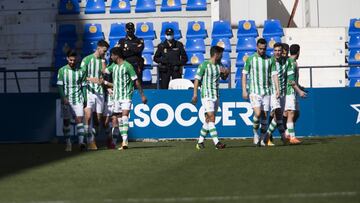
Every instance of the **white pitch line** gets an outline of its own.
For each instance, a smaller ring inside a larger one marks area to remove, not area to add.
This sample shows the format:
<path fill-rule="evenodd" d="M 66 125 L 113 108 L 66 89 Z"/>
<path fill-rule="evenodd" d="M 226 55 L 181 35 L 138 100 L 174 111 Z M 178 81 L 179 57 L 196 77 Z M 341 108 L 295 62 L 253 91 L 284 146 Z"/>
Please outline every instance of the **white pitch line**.
<path fill-rule="evenodd" d="M 233 196 L 224 196 L 202 197 L 182 197 L 176 198 L 178 197 L 170 198 L 138 198 L 116 199 L 106 199 L 102 202 L 109 203 L 117 202 L 126 203 L 141 203 L 154 202 L 161 203 L 184 202 L 212 202 L 225 201 L 248 200 L 255 200 L 259 199 L 263 200 L 270 199 L 281 199 L 286 198 L 290 199 L 309 198 L 315 198 L 338 197 L 346 197 L 357 196 L 358 192 L 353 191 L 351 192 L 335 192 L 313 193 L 302 193 L 284 194 L 262 195 L 255 195 Z M 29 203 L 71 203 L 77 201 L 65 200 L 59 200 L 53 201 L 32 201 Z"/>

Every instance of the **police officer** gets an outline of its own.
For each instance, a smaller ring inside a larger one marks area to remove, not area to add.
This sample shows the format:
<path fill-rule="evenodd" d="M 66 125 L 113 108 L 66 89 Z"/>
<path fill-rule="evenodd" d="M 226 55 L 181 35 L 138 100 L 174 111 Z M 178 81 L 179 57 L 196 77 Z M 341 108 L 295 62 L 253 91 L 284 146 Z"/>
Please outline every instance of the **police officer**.
<path fill-rule="evenodd" d="M 167 89 L 170 81 L 170 76 L 172 79 L 181 78 L 182 76 L 182 66 L 184 66 L 188 60 L 184 47 L 182 43 L 174 39 L 174 32 L 172 28 L 167 28 L 165 34 L 166 40 L 159 44 L 156 52 L 154 56 L 154 60 L 158 65 L 159 75 L 160 89 Z"/>
<path fill-rule="evenodd" d="M 134 23 L 130 22 L 126 24 L 126 32 L 127 34 L 125 38 L 120 39 L 117 46 L 121 48 L 123 51 L 123 55 L 125 60 L 129 62 L 134 68 L 136 72 L 139 81 L 142 83 L 142 79 L 144 64 L 144 60 L 142 57 L 142 52 L 144 48 L 144 40 L 141 38 L 137 38 L 135 35 L 135 28 Z"/>

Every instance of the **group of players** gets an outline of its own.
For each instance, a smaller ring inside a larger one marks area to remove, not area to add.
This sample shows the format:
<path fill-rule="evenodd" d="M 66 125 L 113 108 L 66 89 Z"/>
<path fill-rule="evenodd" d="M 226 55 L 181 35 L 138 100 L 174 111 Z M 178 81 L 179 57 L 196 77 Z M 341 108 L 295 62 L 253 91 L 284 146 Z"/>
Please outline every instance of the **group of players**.
<path fill-rule="evenodd" d="M 76 68 L 76 51 L 70 50 L 67 54 L 68 64 L 61 68 L 58 73 L 58 85 L 61 98 L 64 123 L 63 131 L 66 141 L 65 151 L 72 151 L 72 145 L 70 137 L 70 119 L 75 116 L 76 127 L 81 150 L 97 150 L 95 139 L 96 135 L 100 133 L 100 129 L 104 128 L 108 138 L 108 147 L 114 149 L 119 138 L 123 139 L 118 150 L 128 149 L 129 116 L 135 84 L 145 105 L 147 101 L 133 66 L 123 58 L 123 50 L 119 47 L 115 47 L 110 50 L 112 63 L 106 64 L 105 55 L 109 48 L 109 44 L 103 40 L 99 40 L 96 51 L 82 60 L 80 68 Z M 300 46 L 295 44 L 290 46 L 290 56 L 288 56 L 289 48 L 286 44 L 274 43 L 274 56 L 268 58 L 266 54 L 267 42 L 262 38 L 257 41 L 257 51 L 247 58 L 242 74 L 242 95 L 244 99 L 249 99 L 254 111 L 253 124 L 254 144 L 261 146 L 274 146 L 272 135 L 277 126 L 284 143 L 298 144 L 302 142 L 295 137 L 294 124 L 298 115 L 297 94 L 301 97 L 306 97 L 306 93 L 298 83 L 298 70 L 296 61 L 300 53 Z M 201 86 L 201 102 L 205 109 L 205 122 L 200 131 L 200 136 L 196 145 L 196 149 L 203 149 L 205 137 L 210 134 L 217 149 L 225 148 L 225 144 L 219 141 L 215 123 L 215 117 L 219 104 L 219 78 L 226 79 L 230 73 L 229 69 L 222 67 L 221 60 L 224 49 L 218 46 L 213 46 L 210 50 L 210 59 L 205 61 L 199 66 L 195 77 L 192 103 L 196 105 L 198 98 L 198 87 Z M 268 125 L 268 112 L 270 112 L 270 124 Z M 260 127 L 260 136 L 258 132 Z"/>
<path fill-rule="evenodd" d="M 68 64 L 59 69 L 57 83 L 62 103 L 62 110 L 64 122 L 63 131 L 66 142 L 65 151 L 72 151 L 72 144 L 70 136 L 70 119 L 75 115 L 76 128 L 79 141 L 80 150 L 97 150 L 95 138 L 100 132 L 103 127 L 107 135 L 109 135 L 108 148 L 115 148 L 118 139 L 121 134 L 122 142 L 119 149 L 123 150 L 128 148 L 129 115 L 131 107 L 132 97 L 135 85 L 139 91 L 143 104 L 147 101 L 133 66 L 128 62 L 124 60 L 123 51 L 120 47 L 116 47 L 111 50 L 111 63 L 108 67 L 105 59 L 105 55 L 109 48 L 109 44 L 103 40 L 97 42 L 97 48 L 94 53 L 83 58 L 79 69 L 76 65 L 77 56 L 74 50 L 68 51 L 67 56 Z"/>

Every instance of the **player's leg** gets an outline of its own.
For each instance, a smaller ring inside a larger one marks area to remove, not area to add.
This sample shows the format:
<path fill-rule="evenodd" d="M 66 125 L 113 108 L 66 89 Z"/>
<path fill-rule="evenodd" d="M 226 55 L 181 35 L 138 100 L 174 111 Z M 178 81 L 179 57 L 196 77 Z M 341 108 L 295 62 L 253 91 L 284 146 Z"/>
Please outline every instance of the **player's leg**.
<path fill-rule="evenodd" d="M 71 117 L 70 105 L 66 105 L 62 104 L 61 107 L 61 116 L 63 119 L 63 133 L 65 140 L 65 151 L 71 151 L 71 142 L 70 133 L 71 125 L 70 121 Z"/>
<path fill-rule="evenodd" d="M 287 133 L 290 137 L 290 144 L 298 144 L 302 142 L 296 138 L 295 133 L 294 120 L 296 107 L 295 96 L 293 95 L 289 95 L 287 96 L 286 97 L 286 103 L 285 108 L 287 112 Z"/>
<path fill-rule="evenodd" d="M 210 100 L 208 104 L 208 108 L 206 111 L 207 117 L 209 121 L 208 123 L 208 127 L 210 135 L 212 138 L 215 145 L 216 149 L 222 149 L 226 147 L 226 145 L 220 142 L 218 138 L 218 133 L 216 128 L 215 125 L 216 114 L 219 106 L 219 100 L 213 101 L 214 100 Z"/>
<path fill-rule="evenodd" d="M 122 145 L 120 149 L 127 149 L 128 147 L 128 139 L 129 121 L 129 116 L 131 108 L 131 101 L 123 101 L 125 102 L 121 102 L 122 118 L 122 127 L 120 131 L 122 138 Z"/>
<path fill-rule="evenodd" d="M 86 145 L 84 143 L 84 135 L 85 133 L 83 121 L 84 115 L 83 104 L 79 104 L 75 105 L 71 105 L 72 110 L 75 117 L 76 129 L 77 132 L 80 149 L 82 151 L 86 149 Z"/>
<path fill-rule="evenodd" d="M 120 132 L 118 119 L 118 115 L 115 115 L 115 114 L 111 116 L 112 127 L 111 130 L 112 141 L 111 148 L 114 149 L 116 148 L 116 145 L 120 135 Z M 119 114 L 119 118 L 121 115 L 122 114 Z"/>
<path fill-rule="evenodd" d="M 257 145 L 259 141 L 260 136 L 259 136 L 258 132 L 260 125 L 261 106 L 261 101 L 260 96 L 255 94 L 251 94 L 250 97 L 250 102 L 253 108 L 254 113 L 253 118 L 253 143 Z"/>
<path fill-rule="evenodd" d="M 93 94 L 89 92 L 87 94 L 87 103 L 85 108 L 84 109 L 84 136 L 85 138 L 89 138 L 92 130 L 90 127 L 92 116 L 92 114 L 95 108 L 95 99 L 94 94 Z M 90 142 L 89 141 L 88 139 L 88 145 Z"/>
<path fill-rule="evenodd" d="M 205 148 L 204 142 L 207 135 L 209 131 L 209 129 L 208 124 L 209 120 L 206 113 L 205 114 L 205 120 L 202 127 L 200 131 L 200 134 L 197 145 L 196 146 L 197 149 L 201 149 Z"/>

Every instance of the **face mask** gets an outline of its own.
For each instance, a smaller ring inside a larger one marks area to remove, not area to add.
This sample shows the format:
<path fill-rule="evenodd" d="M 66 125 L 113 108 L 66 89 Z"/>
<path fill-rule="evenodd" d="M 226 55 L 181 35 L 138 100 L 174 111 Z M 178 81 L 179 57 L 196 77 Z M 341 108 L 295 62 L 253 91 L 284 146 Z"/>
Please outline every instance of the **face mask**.
<path fill-rule="evenodd" d="M 173 40 L 174 38 L 174 36 L 172 35 L 167 35 L 164 37 L 168 40 Z"/>
<path fill-rule="evenodd" d="M 127 35 L 130 37 L 134 37 L 134 31 L 132 30 L 127 30 Z"/>

